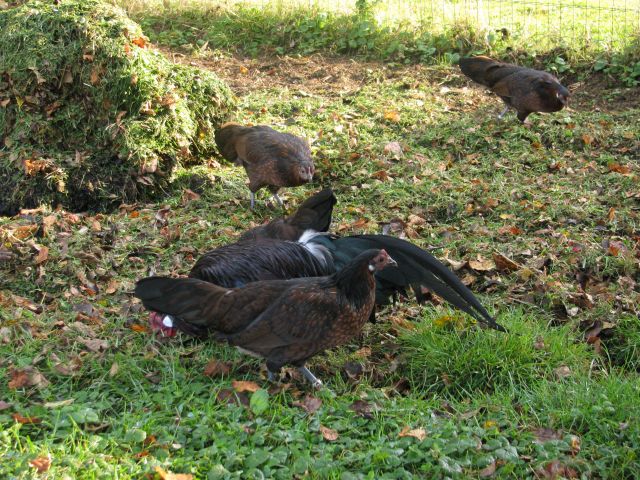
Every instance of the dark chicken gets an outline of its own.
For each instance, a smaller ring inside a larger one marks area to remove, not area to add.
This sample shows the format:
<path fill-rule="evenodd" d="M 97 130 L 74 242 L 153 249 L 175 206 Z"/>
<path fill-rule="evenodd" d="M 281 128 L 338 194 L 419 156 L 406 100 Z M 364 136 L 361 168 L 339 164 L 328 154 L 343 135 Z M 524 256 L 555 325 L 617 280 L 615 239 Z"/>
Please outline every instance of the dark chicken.
<path fill-rule="evenodd" d="M 141 280 L 136 285 L 135 294 L 147 308 L 168 315 L 157 327 L 162 330 L 176 328 L 192 335 L 203 336 L 213 335 L 217 340 L 224 340 L 245 352 L 265 359 L 270 379 L 274 378 L 283 365 L 294 365 L 316 388 L 323 384 L 304 366 L 307 360 L 322 351 L 345 343 L 358 334 L 372 312 L 375 299 L 375 286 L 374 273 L 379 273 L 389 265 L 395 265 L 394 261 L 383 249 L 363 251 L 334 275 L 284 280 L 255 282 L 240 288 L 225 288 L 197 279 L 152 277 Z"/>
<path fill-rule="evenodd" d="M 215 140 L 221 154 L 226 159 L 244 167 L 250 182 L 249 187 L 251 194 L 251 209 L 255 207 L 255 193 L 264 186 L 271 192 L 278 203 L 282 206 L 282 202 L 277 193 L 281 187 L 292 187 L 302 185 L 311 181 L 315 170 L 309 147 L 306 141 L 291 134 L 278 132 L 267 126 L 246 127 L 233 123 L 227 123 L 215 132 Z"/>
<path fill-rule="evenodd" d="M 506 105 L 505 110 L 497 117 L 501 119 L 511 106 L 517 111 L 517 118 L 524 123 L 529 114 L 535 112 L 555 112 L 560 110 L 567 104 L 570 93 L 554 76 L 546 72 L 497 61 L 484 56 L 461 58 L 459 64 L 461 70 L 467 77 L 480 84 L 488 87 L 503 100 Z"/>
<path fill-rule="evenodd" d="M 287 217 L 274 220 L 267 224 L 256 227 L 246 232 L 240 237 L 240 241 L 249 240 L 254 240 L 260 238 L 270 238 L 294 241 L 301 237 L 304 232 L 309 229 L 321 232 L 327 232 L 331 224 L 333 207 L 337 201 L 335 196 L 330 188 L 326 188 L 305 200 L 293 214 Z"/>
<path fill-rule="evenodd" d="M 271 238 L 261 238 L 223 246 L 206 253 L 198 260 L 190 272 L 189 276 L 228 287 L 239 287 L 259 280 L 296 278 L 311 275 L 328 275 L 341 270 L 362 252 L 371 249 L 384 249 L 398 262 L 398 267 L 376 273 L 375 304 L 380 305 L 388 304 L 391 299 L 412 289 L 419 303 L 425 301 L 422 287 L 429 289 L 457 308 L 469 314 L 477 320 L 496 330 L 505 331 L 491 316 L 468 288 L 451 271 L 428 252 L 404 240 L 384 235 L 361 235 L 342 237 L 307 230 L 297 242 L 283 241 Z"/>

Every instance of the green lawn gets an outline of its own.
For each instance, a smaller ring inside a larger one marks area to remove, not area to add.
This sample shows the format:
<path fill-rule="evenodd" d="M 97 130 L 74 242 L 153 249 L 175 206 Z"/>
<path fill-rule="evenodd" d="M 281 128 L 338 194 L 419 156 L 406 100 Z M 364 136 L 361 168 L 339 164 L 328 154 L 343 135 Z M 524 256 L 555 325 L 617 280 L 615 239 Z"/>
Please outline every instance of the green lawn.
<path fill-rule="evenodd" d="M 344 234 L 381 231 L 386 225 L 447 261 L 511 333 L 477 330 L 468 319 L 437 303 L 421 307 L 410 301 L 386 310 L 352 344 L 313 359 L 310 367 L 329 387 L 317 393 L 289 373 L 281 386 L 268 384 L 260 363 L 223 346 L 188 338 L 158 339 L 145 330 L 147 316 L 130 294 L 135 280 L 150 274 L 186 273 L 204 250 L 229 242 L 249 227 L 279 214 L 260 201 L 256 212 L 249 212 L 244 171 L 211 158 L 208 168 L 180 172 L 172 190 L 157 204 L 124 205 L 115 213 L 77 215 L 45 208 L 0 220 L 0 321 L 0 478 L 143 478 L 157 467 L 199 478 L 640 478 L 640 322 L 636 313 L 640 298 L 638 157 L 640 152 L 640 104 L 635 90 L 605 88 L 597 78 L 576 86 L 571 109 L 551 115 L 531 115 L 531 129 L 519 125 L 511 113 L 502 123 L 495 118 L 502 105 L 450 67 L 393 66 L 338 57 L 197 58 L 176 54 L 176 59 L 214 69 L 239 95 L 237 121 L 269 124 L 310 138 L 318 174 L 314 184 L 284 192 L 289 209 L 321 186 L 332 186 L 339 198 L 332 230 Z M 234 394 L 234 380 L 254 382 L 261 390 Z M 30 463 L 41 456 L 51 461 L 47 474 L 38 474 Z M 200 199 L 185 194 L 187 188 L 200 192 Z"/>
<path fill-rule="evenodd" d="M 138 0 L 122 2 L 115 0 L 135 18 L 151 26 L 160 27 L 157 33 L 160 41 L 193 43 L 201 47 L 197 40 L 207 41 L 209 47 L 215 48 L 221 42 L 242 50 L 249 48 L 253 42 L 233 44 L 232 35 L 243 36 L 270 29 L 272 38 L 288 37 L 290 44 L 282 43 L 284 50 L 312 49 L 315 43 L 323 43 L 322 36 L 332 37 L 331 30 L 343 20 L 356 25 L 352 37 L 370 37 L 375 30 L 387 30 L 391 32 L 424 33 L 428 36 L 444 33 L 461 39 L 452 45 L 458 48 L 470 48 L 469 36 L 476 47 L 502 49 L 507 46 L 518 49 L 541 53 L 551 50 L 584 50 L 604 52 L 618 51 L 636 42 L 640 27 L 640 0 L 615 0 L 604 2 L 600 0 L 544 1 L 532 0 L 411 0 L 369 1 L 343 0 L 233 0 L 224 2 L 205 0 Z M 359 28 L 357 11 L 371 11 L 371 22 Z M 242 23 L 245 31 L 238 32 L 233 26 Z M 470 36 L 468 30 L 478 31 Z M 351 45 L 355 49 L 363 45 Z"/>

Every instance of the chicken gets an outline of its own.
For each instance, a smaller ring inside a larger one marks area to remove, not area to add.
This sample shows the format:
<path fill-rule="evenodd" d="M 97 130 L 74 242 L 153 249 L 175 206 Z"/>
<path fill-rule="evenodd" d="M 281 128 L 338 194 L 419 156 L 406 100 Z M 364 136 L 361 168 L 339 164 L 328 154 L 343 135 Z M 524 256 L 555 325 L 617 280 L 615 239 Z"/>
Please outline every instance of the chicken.
<path fill-rule="evenodd" d="M 240 237 L 240 241 L 261 238 L 272 238 L 295 241 L 308 229 L 323 232 L 328 231 L 331 223 L 333 207 L 337 201 L 336 197 L 330 188 L 326 188 L 305 200 L 300 206 L 295 213 L 285 218 L 280 218 L 263 225 L 254 228 L 246 232 Z"/>
<path fill-rule="evenodd" d="M 219 247 L 204 254 L 196 263 L 190 273 L 191 277 L 228 287 L 239 287 L 261 280 L 297 278 L 312 275 L 328 275 L 341 270 L 362 252 L 371 249 L 385 249 L 398 263 L 397 268 L 376 273 L 375 305 L 385 305 L 400 294 L 406 295 L 408 290 L 412 289 L 418 302 L 424 302 L 426 298 L 423 292 L 423 286 L 434 292 L 455 307 L 467 313 L 480 322 L 500 331 L 506 331 L 487 311 L 469 289 L 444 265 L 428 252 L 402 239 L 384 235 L 360 235 L 343 237 L 307 230 L 296 242 L 284 241 L 272 238 L 259 238 Z"/>
<path fill-rule="evenodd" d="M 504 101 L 507 108 L 497 117 L 501 119 L 511 106 L 517 111 L 517 117 L 523 124 L 529 114 L 535 112 L 555 112 L 560 110 L 567 104 L 570 93 L 554 76 L 546 72 L 518 66 L 497 61 L 484 56 L 461 58 L 459 64 L 461 70 L 467 77 L 480 84 L 488 87 Z"/>
<path fill-rule="evenodd" d="M 281 187 L 292 187 L 302 185 L 311 181 L 315 172 L 310 150 L 306 141 L 291 134 L 278 132 L 267 126 L 246 127 L 233 123 L 228 123 L 221 126 L 215 133 L 215 141 L 222 156 L 228 160 L 244 167 L 249 179 L 249 187 L 251 194 L 251 209 L 255 207 L 255 193 L 265 186 L 273 195 L 275 200 L 282 206 L 282 201 L 277 193 Z"/>
<path fill-rule="evenodd" d="M 237 289 L 221 287 L 198 279 L 151 277 L 136 282 L 135 294 L 147 308 L 167 314 L 157 328 L 161 330 L 176 328 L 190 334 L 201 336 L 213 335 L 215 339 L 226 341 L 246 353 L 265 359 L 270 380 L 274 379 L 284 365 L 294 365 L 317 388 L 323 384 L 304 366 L 308 359 L 323 351 L 345 343 L 358 334 L 371 313 L 375 299 L 375 274 L 396 263 L 384 250 L 372 249 L 362 252 L 337 272 L 329 276 L 256 282 Z"/>

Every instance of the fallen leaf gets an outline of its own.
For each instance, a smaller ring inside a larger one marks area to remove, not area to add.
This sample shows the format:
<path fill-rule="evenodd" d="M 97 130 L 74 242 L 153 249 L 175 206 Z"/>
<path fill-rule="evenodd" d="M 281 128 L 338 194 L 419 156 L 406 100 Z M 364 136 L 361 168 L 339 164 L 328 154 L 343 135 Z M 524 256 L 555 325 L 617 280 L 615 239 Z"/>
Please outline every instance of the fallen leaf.
<path fill-rule="evenodd" d="M 189 474 L 179 474 L 173 473 L 169 471 L 166 471 L 159 466 L 155 466 L 155 472 L 157 473 L 161 480 L 193 480 L 193 475 Z"/>
<path fill-rule="evenodd" d="M 372 353 L 371 347 L 365 346 L 354 352 L 354 356 L 362 358 L 366 358 L 370 356 Z"/>
<path fill-rule="evenodd" d="M 42 422 L 43 421 L 39 418 L 35 417 L 25 417 L 18 413 L 14 413 L 13 415 L 12 413 L 12 418 L 17 422 L 21 424 L 37 424 Z"/>
<path fill-rule="evenodd" d="M 240 73 L 244 75 L 247 75 L 249 73 L 249 69 L 248 68 L 244 66 L 240 66 L 239 69 Z"/>
<path fill-rule="evenodd" d="M 137 324 L 132 324 L 130 325 L 130 329 L 136 332 L 143 333 L 150 331 L 146 325 L 139 324 L 135 323 Z"/>
<path fill-rule="evenodd" d="M 495 270 L 496 266 L 493 260 L 488 259 L 484 259 L 481 255 L 475 260 L 469 260 L 468 263 L 469 267 L 479 272 Z"/>
<path fill-rule="evenodd" d="M 549 428 L 537 428 L 532 431 L 533 434 L 537 443 L 543 443 L 554 440 L 558 440 L 562 439 L 562 433 L 561 431 Z"/>
<path fill-rule="evenodd" d="M 399 142 L 390 142 L 385 145 L 383 150 L 384 154 L 392 157 L 396 159 L 399 159 L 403 157 L 403 149 Z"/>
<path fill-rule="evenodd" d="M 112 366 L 110 367 L 109 374 L 110 377 L 114 377 L 119 371 L 119 365 L 117 362 L 113 362 Z"/>
<path fill-rule="evenodd" d="M 572 374 L 571 369 L 567 366 L 561 366 L 553 370 L 555 374 L 559 379 L 565 378 L 571 375 Z"/>
<path fill-rule="evenodd" d="M 201 195 L 189 189 L 185 189 L 182 195 L 182 197 L 181 201 L 183 206 L 184 206 L 193 201 L 200 199 Z"/>
<path fill-rule="evenodd" d="M 297 401 L 293 402 L 293 406 L 301 407 L 303 409 L 309 414 L 313 414 L 315 412 L 320 408 L 322 404 L 322 400 L 318 398 L 311 395 L 306 395 L 302 401 Z"/>
<path fill-rule="evenodd" d="M 328 441 L 334 441 L 338 439 L 339 435 L 337 431 L 327 427 L 320 425 L 320 431 L 324 439 Z"/>
<path fill-rule="evenodd" d="M 516 271 L 521 267 L 517 263 L 502 254 L 493 252 L 493 260 L 495 264 L 497 270 L 503 272 L 511 272 Z"/>
<path fill-rule="evenodd" d="M 371 174 L 372 177 L 382 181 L 387 181 L 390 177 L 386 170 L 380 170 Z"/>
<path fill-rule="evenodd" d="M 46 408 L 52 409 L 59 408 L 73 404 L 75 400 L 74 398 L 70 398 L 68 399 L 52 402 L 46 402 L 42 405 Z"/>
<path fill-rule="evenodd" d="M 594 139 L 593 137 L 585 133 L 585 134 L 582 135 L 582 140 L 585 145 L 590 145 L 593 143 Z"/>
<path fill-rule="evenodd" d="M 363 400 L 357 400 L 351 404 L 349 408 L 356 413 L 361 416 L 365 418 L 372 418 L 371 412 L 372 410 L 372 406 L 370 403 Z"/>
<path fill-rule="evenodd" d="M 483 478 L 487 478 L 493 476 L 496 471 L 497 465 L 495 459 L 494 461 L 478 472 L 479 477 Z"/>
<path fill-rule="evenodd" d="M 83 338 L 79 337 L 78 341 L 87 347 L 90 351 L 98 353 L 106 350 L 110 347 L 108 341 L 100 339 L 87 338 Z"/>
<path fill-rule="evenodd" d="M 581 448 L 581 442 L 580 437 L 579 437 L 575 435 L 571 435 L 570 445 L 571 447 L 571 454 L 576 455 L 580 452 Z"/>
<path fill-rule="evenodd" d="M 228 363 L 213 359 L 208 362 L 204 369 L 203 374 L 208 377 L 217 377 L 229 374 L 231 369 Z"/>
<path fill-rule="evenodd" d="M 9 375 L 11 379 L 8 383 L 8 388 L 13 389 L 35 386 L 37 388 L 43 388 L 49 385 L 49 381 L 34 367 L 29 366 L 22 369 L 14 369 L 10 370 Z"/>
<path fill-rule="evenodd" d="M 0 411 L 8 409 L 12 407 L 12 404 L 6 402 L 2 400 L 0 400 Z"/>
<path fill-rule="evenodd" d="M 29 462 L 30 465 L 35 468 L 38 473 L 43 473 L 49 470 L 51 464 L 51 460 L 49 457 L 45 457 L 41 456 L 34 459 Z"/>
<path fill-rule="evenodd" d="M 141 48 L 145 48 L 147 41 L 144 37 L 138 37 L 130 41 L 133 43 L 133 44 Z"/>
<path fill-rule="evenodd" d="M 35 264 L 38 265 L 44 263 L 48 258 L 49 251 L 48 247 L 44 246 L 37 246 L 38 252 L 34 259 Z"/>
<path fill-rule="evenodd" d="M 425 439 L 427 434 L 425 428 L 410 429 L 410 426 L 405 426 L 402 430 L 398 435 L 400 437 L 413 437 L 421 441 Z"/>
<path fill-rule="evenodd" d="M 632 169 L 628 166 L 623 166 L 616 162 L 611 162 L 613 163 L 609 163 L 608 168 L 610 172 L 612 172 L 621 174 L 625 175 L 630 174 L 631 170 Z"/>
<path fill-rule="evenodd" d="M 233 380 L 232 385 L 235 391 L 240 393 L 241 392 L 251 392 L 251 393 L 255 392 L 261 388 L 257 383 L 250 381 L 243 381 Z"/>
<path fill-rule="evenodd" d="M 30 225 L 22 225 L 17 227 L 12 233 L 14 237 L 20 240 L 26 239 L 30 237 L 37 232 L 39 226 L 36 224 L 32 224 Z"/>
<path fill-rule="evenodd" d="M 394 110 L 386 110 L 384 113 L 384 119 L 392 122 L 396 123 L 400 121 L 400 115 L 398 111 Z"/>

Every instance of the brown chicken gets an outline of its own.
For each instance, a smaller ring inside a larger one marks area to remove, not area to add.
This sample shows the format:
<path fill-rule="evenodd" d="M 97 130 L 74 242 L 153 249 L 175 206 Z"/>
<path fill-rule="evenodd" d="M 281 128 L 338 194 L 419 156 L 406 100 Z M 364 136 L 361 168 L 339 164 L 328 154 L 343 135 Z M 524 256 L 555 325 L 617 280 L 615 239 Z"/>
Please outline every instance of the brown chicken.
<path fill-rule="evenodd" d="M 530 113 L 537 112 L 555 112 L 561 110 L 567 103 L 570 93 L 554 76 L 546 72 L 497 61 L 484 56 L 461 58 L 459 64 L 461 71 L 475 82 L 488 87 L 504 101 L 506 108 L 497 118 L 501 119 L 511 106 L 517 111 L 517 117 L 523 124 Z"/>
<path fill-rule="evenodd" d="M 161 314 L 152 319 L 152 327 L 156 330 L 173 332 L 175 328 L 192 335 L 201 336 L 213 335 L 216 339 L 226 341 L 248 354 L 265 359 L 270 379 L 274 379 L 284 364 L 294 365 L 317 388 L 323 384 L 304 366 L 307 360 L 322 351 L 345 343 L 358 334 L 373 310 L 375 299 L 375 273 L 397 263 L 383 250 L 372 249 L 362 253 L 333 275 L 249 283 L 241 288 L 225 288 L 194 278 L 174 278 L 152 277 L 141 280 L 136 285 L 135 296 L 141 299 L 145 307 Z"/>
<path fill-rule="evenodd" d="M 302 185 L 311 181 L 315 170 L 309 147 L 306 141 L 291 134 L 278 132 L 267 126 L 246 127 L 233 123 L 227 123 L 215 132 L 215 140 L 221 154 L 226 159 L 244 167 L 250 182 L 249 187 L 251 194 L 251 209 L 255 207 L 255 193 L 264 186 L 272 193 L 275 200 L 282 206 L 282 202 L 277 193 L 281 187 L 292 187 Z"/>
<path fill-rule="evenodd" d="M 290 241 L 297 241 L 303 234 L 307 230 L 313 230 L 319 232 L 327 232 L 331 224 L 333 207 L 336 204 L 337 200 L 333 192 L 329 187 L 309 197 L 303 202 L 294 213 L 286 217 L 276 219 L 266 224 L 255 227 L 242 234 L 239 241 L 254 240 L 265 238 L 271 238 Z"/>

